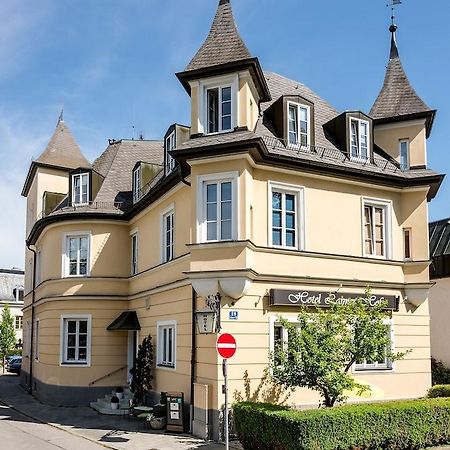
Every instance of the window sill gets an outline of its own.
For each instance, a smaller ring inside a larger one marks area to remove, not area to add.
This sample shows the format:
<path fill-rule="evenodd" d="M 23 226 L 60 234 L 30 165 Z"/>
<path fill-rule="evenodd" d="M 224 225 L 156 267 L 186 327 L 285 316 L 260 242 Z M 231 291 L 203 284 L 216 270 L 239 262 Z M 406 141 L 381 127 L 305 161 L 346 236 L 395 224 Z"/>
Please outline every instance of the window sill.
<path fill-rule="evenodd" d="M 175 370 L 175 366 L 174 364 L 170 365 L 172 364 L 163 364 L 159 363 L 158 365 L 157 363 L 157 367 L 161 369 L 166 369 Z"/>
<path fill-rule="evenodd" d="M 78 368 L 85 367 L 90 367 L 90 364 L 86 363 L 78 362 L 71 363 L 67 362 L 63 362 L 59 364 L 61 365 L 59 366 L 64 367 L 74 367 Z"/>
<path fill-rule="evenodd" d="M 352 371 L 355 373 L 380 373 L 393 372 L 393 368 L 385 367 L 381 367 L 377 368 L 373 367 L 374 368 L 356 368 Z"/>

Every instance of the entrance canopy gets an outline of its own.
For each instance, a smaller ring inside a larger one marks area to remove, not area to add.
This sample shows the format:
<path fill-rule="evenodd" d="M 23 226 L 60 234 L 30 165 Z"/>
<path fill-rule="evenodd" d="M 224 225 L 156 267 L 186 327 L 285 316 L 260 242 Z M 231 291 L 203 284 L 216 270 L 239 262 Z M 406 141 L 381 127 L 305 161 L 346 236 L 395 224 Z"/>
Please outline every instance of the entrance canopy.
<path fill-rule="evenodd" d="M 112 331 L 137 331 L 141 329 L 141 327 L 137 315 L 135 311 L 125 311 L 107 327 L 107 330 Z"/>

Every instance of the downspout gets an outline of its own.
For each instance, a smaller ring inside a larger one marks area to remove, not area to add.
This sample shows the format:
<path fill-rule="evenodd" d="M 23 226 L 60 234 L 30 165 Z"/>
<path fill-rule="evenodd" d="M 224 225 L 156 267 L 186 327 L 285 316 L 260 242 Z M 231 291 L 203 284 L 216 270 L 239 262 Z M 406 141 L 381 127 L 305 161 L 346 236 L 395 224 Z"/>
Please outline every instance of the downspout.
<path fill-rule="evenodd" d="M 195 391 L 194 386 L 196 374 L 196 325 L 196 319 L 195 315 L 197 299 L 197 294 L 194 288 L 192 288 L 192 315 L 191 320 L 192 324 L 191 333 L 191 380 L 190 403 L 191 404 L 190 411 L 190 432 L 193 433 L 194 411 L 194 403 Z"/>
<path fill-rule="evenodd" d="M 27 242 L 27 249 L 33 253 L 33 264 L 32 287 L 32 291 L 31 312 L 30 343 L 29 366 L 29 383 L 28 390 L 29 394 L 32 394 L 33 366 L 33 354 L 34 350 L 33 346 L 34 324 L 34 312 L 35 294 L 36 268 L 36 264 L 37 254 L 36 250 L 31 248 Z"/>

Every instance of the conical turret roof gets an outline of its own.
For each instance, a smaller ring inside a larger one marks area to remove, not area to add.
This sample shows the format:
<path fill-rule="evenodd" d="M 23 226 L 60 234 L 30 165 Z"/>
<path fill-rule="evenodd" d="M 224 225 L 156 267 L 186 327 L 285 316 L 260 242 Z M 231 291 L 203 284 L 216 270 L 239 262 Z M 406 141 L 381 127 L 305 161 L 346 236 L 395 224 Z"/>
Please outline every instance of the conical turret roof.
<path fill-rule="evenodd" d="M 68 126 L 63 120 L 59 120 L 54 133 L 43 153 L 34 161 L 35 163 L 54 166 L 63 168 L 74 169 L 79 167 L 88 168 L 92 166 L 84 156 L 80 148 L 76 142 Z"/>
<path fill-rule="evenodd" d="M 218 8 L 210 31 L 205 41 L 194 57 L 186 68 L 186 71 L 195 70 L 242 60 L 248 59 L 252 57 L 237 29 L 232 10 L 230 0 L 220 0 Z"/>
<path fill-rule="evenodd" d="M 401 116 L 408 116 L 420 113 L 431 113 L 433 112 L 419 96 L 411 85 L 402 65 L 399 55 L 396 39 L 396 34 L 397 26 L 393 24 L 390 29 L 392 35 L 391 42 L 390 56 L 383 86 L 370 112 L 370 116 L 374 119 L 380 119 L 397 118 Z"/>

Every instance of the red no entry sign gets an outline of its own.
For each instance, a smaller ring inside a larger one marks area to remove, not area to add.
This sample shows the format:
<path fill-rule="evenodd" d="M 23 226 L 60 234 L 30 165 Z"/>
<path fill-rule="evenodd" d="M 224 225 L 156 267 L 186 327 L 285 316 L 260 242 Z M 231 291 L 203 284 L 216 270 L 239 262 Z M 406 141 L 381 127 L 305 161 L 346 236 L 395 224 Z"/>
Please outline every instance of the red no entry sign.
<path fill-rule="evenodd" d="M 236 340 L 232 335 L 228 334 L 221 334 L 218 339 L 216 346 L 219 354 L 222 358 L 227 359 L 231 358 L 235 354 L 236 350 Z"/>

